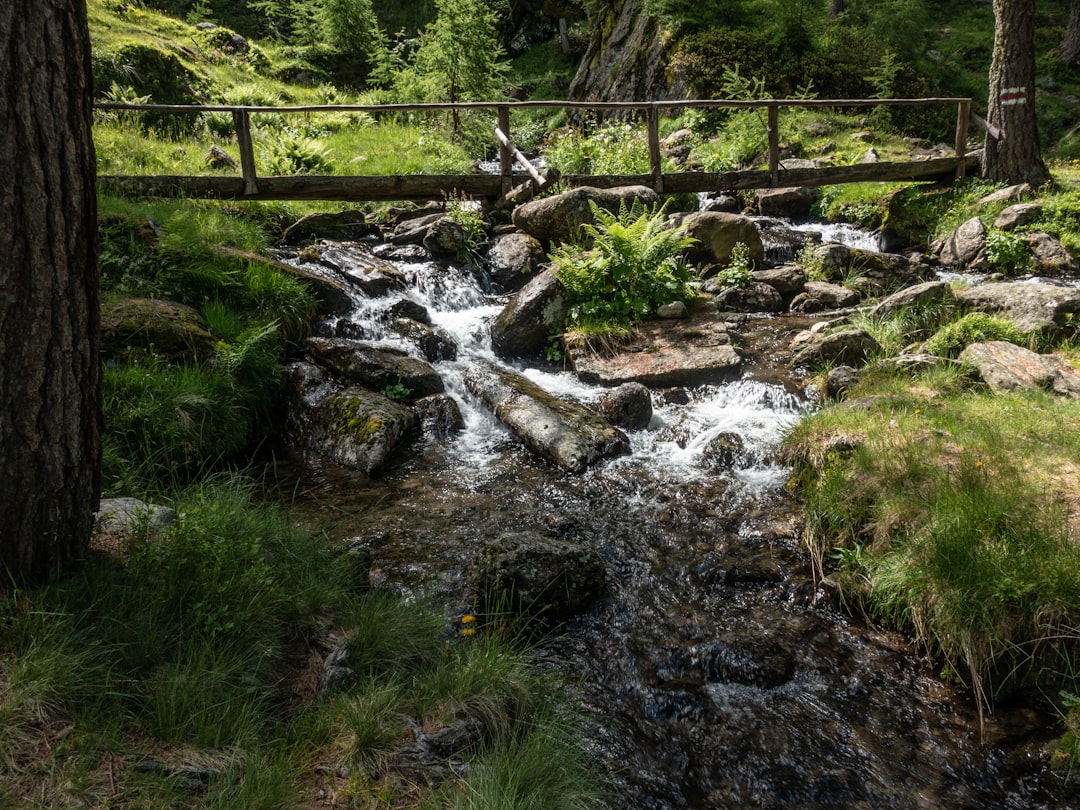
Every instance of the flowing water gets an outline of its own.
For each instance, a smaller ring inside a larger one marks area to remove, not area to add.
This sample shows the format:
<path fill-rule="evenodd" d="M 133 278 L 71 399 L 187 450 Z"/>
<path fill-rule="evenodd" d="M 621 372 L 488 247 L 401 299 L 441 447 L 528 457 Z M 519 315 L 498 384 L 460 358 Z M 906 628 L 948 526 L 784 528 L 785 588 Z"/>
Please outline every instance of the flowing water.
<path fill-rule="evenodd" d="M 403 264 L 411 298 L 429 308 L 435 326 L 453 335 L 460 345 L 459 360 L 436 364 L 468 423 L 458 436 L 421 439 L 375 481 L 309 460 L 295 492 L 297 499 L 372 547 L 376 583 L 439 596 L 451 617 L 468 611 L 472 597 L 466 571 L 482 544 L 506 531 L 543 530 L 587 544 L 599 552 L 608 570 L 608 592 L 591 610 L 550 633 L 538 651 L 544 663 L 564 675 L 566 698 L 578 710 L 592 756 L 612 781 L 618 808 L 873 807 L 1066 807 L 1055 781 L 1024 742 L 1040 727 L 1049 734 L 1051 722 L 1025 709 L 1004 710 L 1005 723 L 989 717 L 982 732 L 971 699 L 942 682 L 903 639 L 847 617 L 815 582 L 800 537 L 800 508 L 784 487 L 787 471 L 776 455 L 782 432 L 812 406 L 783 362 L 783 345 L 806 322 L 792 316 L 745 319 L 733 328 L 748 358 L 743 379 L 679 396 L 656 394 L 655 416 L 647 429 L 631 433 L 632 453 L 577 476 L 565 473 L 531 456 L 465 392 L 460 375 L 474 357 L 493 359 L 486 326 L 500 309 L 469 271 L 426 263 Z M 598 394 L 564 371 L 525 369 L 527 376 L 558 395 L 587 400 Z M 380 331 L 378 315 L 400 295 L 389 299 L 360 300 L 352 317 L 372 339 L 394 342 Z M 710 461 L 710 440 L 733 432 L 743 439 L 744 451 L 729 470 Z"/>

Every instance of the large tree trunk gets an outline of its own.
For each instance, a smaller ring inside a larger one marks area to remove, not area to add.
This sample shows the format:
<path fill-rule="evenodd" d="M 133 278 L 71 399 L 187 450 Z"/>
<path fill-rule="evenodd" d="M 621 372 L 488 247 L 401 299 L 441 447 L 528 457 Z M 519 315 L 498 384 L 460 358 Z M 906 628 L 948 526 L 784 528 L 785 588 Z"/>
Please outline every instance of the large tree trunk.
<path fill-rule="evenodd" d="M 993 0 L 996 21 L 994 47 L 989 83 L 988 121 L 1004 132 L 1000 140 L 988 135 L 983 157 L 983 174 L 986 178 L 1014 183 L 1027 182 L 1034 186 L 1042 185 L 1050 177 L 1041 157 L 1037 131 L 1034 101 L 1035 56 L 1034 51 L 1034 28 L 1035 0 Z"/>
<path fill-rule="evenodd" d="M 0 583 L 40 581 L 76 558 L 88 543 L 99 492 L 101 428 L 101 374 L 98 353 L 98 296 L 94 146 L 91 138 L 92 84 L 85 0 L 0 0 L 0 339 Z"/>
<path fill-rule="evenodd" d="M 1074 70 L 1080 70 L 1080 0 L 1073 0 L 1070 6 L 1070 12 L 1065 35 L 1059 50 L 1060 59 L 1065 66 Z"/>

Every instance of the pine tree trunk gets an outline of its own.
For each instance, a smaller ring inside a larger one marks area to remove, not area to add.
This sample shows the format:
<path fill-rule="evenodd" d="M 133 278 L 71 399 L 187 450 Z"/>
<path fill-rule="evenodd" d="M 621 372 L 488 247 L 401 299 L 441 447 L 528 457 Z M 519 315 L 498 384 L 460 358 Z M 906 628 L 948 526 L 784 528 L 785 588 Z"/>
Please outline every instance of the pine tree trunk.
<path fill-rule="evenodd" d="M 0 11 L 0 245 L 0 583 L 39 581 L 73 561 L 87 545 L 98 500 L 101 432 L 101 374 L 98 353 L 98 291 L 94 146 L 91 138 L 92 84 L 85 0 L 1 0 Z"/>
<path fill-rule="evenodd" d="M 1080 70 L 1080 0 L 1073 0 L 1070 6 L 1070 12 L 1065 35 L 1059 50 L 1060 59 L 1065 66 L 1073 70 Z"/>
<path fill-rule="evenodd" d="M 1041 157 L 1037 131 L 1034 100 L 1035 57 L 1034 52 L 1034 28 L 1035 0 L 993 0 L 996 23 L 994 48 L 989 80 L 988 121 L 1003 131 L 1004 137 L 999 140 L 987 135 L 983 161 L 983 177 L 1013 183 L 1027 182 L 1035 187 L 1041 185 L 1050 177 Z"/>

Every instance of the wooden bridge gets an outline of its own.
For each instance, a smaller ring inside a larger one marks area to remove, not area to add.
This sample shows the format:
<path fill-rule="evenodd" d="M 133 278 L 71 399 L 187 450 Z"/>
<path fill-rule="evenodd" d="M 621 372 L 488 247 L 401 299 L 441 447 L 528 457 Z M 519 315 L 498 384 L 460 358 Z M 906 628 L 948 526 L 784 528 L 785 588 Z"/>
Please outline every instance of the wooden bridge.
<path fill-rule="evenodd" d="M 98 176 L 98 187 L 106 192 L 139 196 L 180 196 L 237 200 L 314 200 L 363 201 L 429 200 L 454 195 L 517 203 L 560 180 L 564 185 L 608 187 L 643 184 L 665 194 L 824 185 L 871 181 L 952 180 L 978 168 L 978 155 L 966 152 L 969 126 L 973 122 L 996 136 L 992 128 L 971 112 L 971 98 L 923 98 L 919 99 L 823 99 L 697 100 L 617 103 L 549 101 L 371 105 L 255 106 L 170 105 L 99 103 L 96 109 L 122 111 L 152 111 L 160 114 L 231 113 L 240 152 L 241 176 L 202 175 Z M 359 112 L 375 114 L 453 111 L 491 112 L 499 145 L 499 173 L 325 176 L 321 175 L 263 176 L 257 175 L 251 125 L 253 115 Z M 954 155 L 930 159 L 812 168 L 785 168 L 780 156 L 779 111 L 784 107 L 827 108 L 950 105 L 957 106 Z M 643 117 L 646 129 L 650 167 L 648 174 L 616 175 L 562 175 L 553 171 L 539 172 L 512 143 L 511 111 L 552 107 L 578 114 Z M 766 109 L 767 168 L 722 172 L 663 172 L 659 128 L 660 115 L 689 109 L 760 108 Z"/>

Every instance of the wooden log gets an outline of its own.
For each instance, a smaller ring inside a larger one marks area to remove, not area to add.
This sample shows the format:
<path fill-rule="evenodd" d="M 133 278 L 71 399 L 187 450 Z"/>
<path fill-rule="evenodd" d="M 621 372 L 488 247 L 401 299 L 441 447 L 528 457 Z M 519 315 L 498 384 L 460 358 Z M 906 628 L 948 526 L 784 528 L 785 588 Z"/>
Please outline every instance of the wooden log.
<path fill-rule="evenodd" d="M 512 184 L 512 169 L 513 165 L 512 154 L 508 145 L 500 142 L 499 149 L 500 173 L 502 180 L 502 195 L 506 195 L 510 192 Z M 504 104 L 498 107 L 497 114 L 497 129 L 507 134 L 508 140 L 510 131 L 510 111 L 508 106 Z"/>
<path fill-rule="evenodd" d="M 662 194 L 664 190 L 663 177 L 663 171 L 659 138 L 659 116 L 657 107 L 653 105 L 648 108 L 647 117 L 647 138 L 652 182 L 650 184 L 654 191 Z"/>
<path fill-rule="evenodd" d="M 955 179 L 960 180 L 965 176 L 965 161 L 967 138 L 971 113 L 971 101 L 962 101 L 958 105 L 957 121 L 955 135 L 955 150 L 958 161 Z"/>
<path fill-rule="evenodd" d="M 256 172 L 249 116 L 247 112 L 240 110 L 234 110 L 232 114 L 239 148 L 245 195 L 254 195 L 259 193 L 256 180 Z"/>
<path fill-rule="evenodd" d="M 778 121 L 779 105 L 775 102 L 769 104 L 767 108 L 767 131 L 768 153 L 768 165 L 771 187 L 778 187 L 779 163 L 779 134 Z"/>
<path fill-rule="evenodd" d="M 545 180 L 523 153 L 513 146 L 508 137 L 499 127 L 495 127 L 495 134 L 501 145 L 509 149 L 517 161 L 528 173 L 537 184 L 539 186 L 543 185 Z"/>

